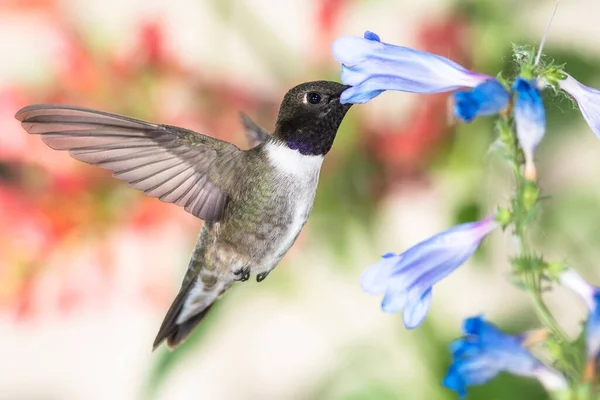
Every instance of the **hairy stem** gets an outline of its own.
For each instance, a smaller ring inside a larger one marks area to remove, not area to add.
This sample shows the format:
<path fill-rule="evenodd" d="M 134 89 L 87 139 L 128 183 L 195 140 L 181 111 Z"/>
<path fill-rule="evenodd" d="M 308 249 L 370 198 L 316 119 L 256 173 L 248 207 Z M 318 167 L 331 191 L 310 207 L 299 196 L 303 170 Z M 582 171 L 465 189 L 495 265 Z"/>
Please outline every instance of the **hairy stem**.
<path fill-rule="evenodd" d="M 513 172 L 515 180 L 515 194 L 511 204 L 512 226 L 519 245 L 518 258 L 521 263 L 518 269 L 521 283 L 531 298 L 537 316 L 550 333 L 552 340 L 559 346 L 564 359 L 554 360 L 555 364 L 573 379 L 577 374 L 575 367 L 577 356 L 567 336 L 555 319 L 542 298 L 542 285 L 544 274 L 543 268 L 545 264 L 541 257 L 537 256 L 531 251 L 527 238 L 526 231 L 529 223 L 532 219 L 539 194 L 539 190 L 534 182 L 529 181 L 524 177 L 521 167 L 523 159 L 511 121 L 507 117 L 502 117 L 498 124 L 505 157 Z"/>

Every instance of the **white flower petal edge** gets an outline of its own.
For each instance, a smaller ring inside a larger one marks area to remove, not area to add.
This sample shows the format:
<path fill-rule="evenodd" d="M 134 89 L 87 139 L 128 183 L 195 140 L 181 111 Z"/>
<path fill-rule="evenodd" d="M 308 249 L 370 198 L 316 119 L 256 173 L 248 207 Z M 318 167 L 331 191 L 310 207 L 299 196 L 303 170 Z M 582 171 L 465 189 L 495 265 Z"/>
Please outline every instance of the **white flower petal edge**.
<path fill-rule="evenodd" d="M 581 112 L 584 118 L 597 137 L 600 138 L 600 90 L 595 89 L 584 85 L 571 76 L 565 73 L 567 78 L 559 81 L 560 87 L 574 98 L 578 104 Z"/>

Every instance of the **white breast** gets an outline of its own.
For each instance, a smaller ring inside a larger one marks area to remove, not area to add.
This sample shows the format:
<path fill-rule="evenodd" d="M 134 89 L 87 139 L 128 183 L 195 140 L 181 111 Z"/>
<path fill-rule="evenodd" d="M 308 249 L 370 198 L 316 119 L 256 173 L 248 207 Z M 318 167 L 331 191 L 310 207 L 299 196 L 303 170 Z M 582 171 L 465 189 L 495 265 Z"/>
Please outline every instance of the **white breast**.
<path fill-rule="evenodd" d="M 265 149 L 271 165 L 277 169 L 280 173 L 294 176 L 300 179 L 304 178 L 309 181 L 315 174 L 318 180 L 318 176 L 323 160 L 323 155 L 303 155 L 297 150 L 293 150 L 282 144 L 276 144 L 271 142 L 266 145 Z"/>
<path fill-rule="evenodd" d="M 295 210 L 292 222 L 286 232 L 280 236 L 276 249 L 269 260 L 263 260 L 260 270 L 253 270 L 253 272 L 258 273 L 270 270 L 277 264 L 293 244 L 305 223 L 312 208 L 316 191 L 320 170 L 323 160 L 323 156 L 302 155 L 299 151 L 290 149 L 284 145 L 269 143 L 266 147 L 266 153 L 271 164 L 280 174 L 284 175 L 279 189 L 286 193 L 293 193 L 290 206 Z"/>

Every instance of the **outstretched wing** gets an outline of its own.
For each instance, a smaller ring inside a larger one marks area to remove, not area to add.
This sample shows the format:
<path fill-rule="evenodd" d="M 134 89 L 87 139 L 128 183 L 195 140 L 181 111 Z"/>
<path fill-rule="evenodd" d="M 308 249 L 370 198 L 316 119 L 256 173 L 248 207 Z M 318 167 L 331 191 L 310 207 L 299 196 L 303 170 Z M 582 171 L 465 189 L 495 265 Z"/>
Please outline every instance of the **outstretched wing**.
<path fill-rule="evenodd" d="M 215 221 L 221 218 L 228 196 L 226 184 L 236 161 L 240 159 L 241 150 L 232 144 L 182 128 L 151 123 L 114 114 L 66 105 L 32 105 L 19 110 L 15 116 L 30 134 L 39 134 L 47 145 L 56 150 L 68 150 L 71 156 L 79 160 L 113 171 L 113 176 L 128 182 L 130 186 L 143 191 L 148 195 L 164 201 L 182 206 L 187 211 L 201 219 Z"/>

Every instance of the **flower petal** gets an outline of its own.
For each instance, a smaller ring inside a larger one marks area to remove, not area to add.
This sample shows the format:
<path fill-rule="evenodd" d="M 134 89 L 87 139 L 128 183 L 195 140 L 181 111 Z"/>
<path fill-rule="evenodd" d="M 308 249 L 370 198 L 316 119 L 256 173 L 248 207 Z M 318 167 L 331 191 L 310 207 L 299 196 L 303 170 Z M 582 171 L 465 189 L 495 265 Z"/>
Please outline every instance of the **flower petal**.
<path fill-rule="evenodd" d="M 484 237 L 500 225 L 495 221 L 495 215 L 493 214 L 479 221 L 461 224 L 453 227 L 419 243 L 402 253 L 402 258 L 397 266 L 397 270 L 403 270 L 409 268 L 418 268 L 423 259 L 431 257 L 434 254 L 441 254 L 442 258 L 447 258 L 448 252 L 456 253 L 458 249 L 470 248 L 475 244 L 479 244 Z"/>
<path fill-rule="evenodd" d="M 567 287 L 579 295 L 587 305 L 589 312 L 585 327 L 586 348 L 588 359 L 596 360 L 600 353 L 600 288 L 594 286 L 588 282 L 572 268 L 565 268 L 558 276 L 559 281 L 563 286 Z"/>
<path fill-rule="evenodd" d="M 600 352 L 600 293 L 596 292 L 594 296 L 594 307 L 589 314 L 586 323 L 585 333 L 586 339 L 586 349 L 588 358 L 596 360 Z"/>
<path fill-rule="evenodd" d="M 545 133 L 545 126 L 546 120 L 544 107 L 540 93 L 535 82 L 526 80 L 522 78 L 518 78 L 513 85 L 513 89 L 516 94 L 516 98 L 514 108 L 514 113 L 517 135 L 520 145 L 524 152 L 526 163 L 526 176 L 529 180 L 535 177 L 534 156 L 534 152 Z"/>
<path fill-rule="evenodd" d="M 468 392 L 466 390 L 467 386 L 466 382 L 464 382 L 461 375 L 455 371 L 455 368 L 451 367 L 446 375 L 443 380 L 442 384 L 449 389 L 457 392 L 460 398 L 464 398 Z"/>
<path fill-rule="evenodd" d="M 423 270 L 419 270 L 419 275 L 411 284 L 409 288 L 409 296 L 408 300 L 410 303 L 412 298 L 420 298 L 423 294 L 427 290 L 454 271 L 456 269 L 466 262 L 469 257 L 476 251 L 479 245 L 479 240 L 468 247 L 462 248 L 456 248 L 454 252 L 447 251 L 445 260 L 441 263 L 431 264 L 424 262 L 421 266 Z"/>
<path fill-rule="evenodd" d="M 477 337 L 478 342 L 482 345 L 487 345 L 490 343 L 497 347 L 502 343 L 506 342 L 504 346 L 521 346 L 526 337 L 527 336 L 516 336 L 508 335 L 501 331 L 493 324 L 486 321 L 481 314 L 478 316 L 469 318 L 464 322 L 463 329 L 466 335 L 473 337 Z"/>
<path fill-rule="evenodd" d="M 413 329 L 419 326 L 423 322 L 430 307 L 432 298 L 432 291 L 430 287 L 423 295 L 420 300 L 406 307 L 403 312 L 403 321 L 407 329 Z"/>
<path fill-rule="evenodd" d="M 558 82 L 561 88 L 570 94 L 575 99 L 579 106 L 581 112 L 589 126 L 599 139 L 600 137 L 600 90 L 585 86 L 569 75 L 565 74 L 567 78 Z"/>
<path fill-rule="evenodd" d="M 491 215 L 482 220 L 459 225 L 419 243 L 400 255 L 388 254 L 378 263 L 368 268 L 361 277 L 361 285 L 366 292 L 374 294 L 385 292 L 381 307 L 384 312 L 392 313 L 404 311 L 403 319 L 407 328 L 412 329 L 422 323 L 430 307 L 432 286 L 467 260 L 477 248 L 484 237 L 499 226 L 495 219 L 495 215 Z"/>
<path fill-rule="evenodd" d="M 381 41 L 379 36 L 373 32 L 367 30 L 364 34 L 364 38 L 370 40 L 379 42 Z"/>
<path fill-rule="evenodd" d="M 457 372 L 461 374 L 464 382 L 468 385 L 480 385 L 486 383 L 497 375 L 500 371 L 501 367 L 491 354 L 481 352 L 475 357 L 467 357 L 455 363 Z"/>
<path fill-rule="evenodd" d="M 477 116 L 482 116 L 493 115 L 498 113 L 506 108 L 510 99 L 510 94 L 498 80 L 494 79 L 490 79 L 480 84 L 470 91 L 462 91 L 453 94 L 455 107 L 454 112 L 455 116 L 464 122 L 471 122 Z"/>
<path fill-rule="evenodd" d="M 353 86 L 342 95 L 341 102 L 364 103 L 375 97 L 385 90 L 394 90 L 419 93 L 436 93 L 445 92 L 465 87 L 473 87 L 493 77 L 475 73 L 444 57 L 430 53 L 380 42 L 378 36 L 371 32 L 366 32 L 364 38 L 344 36 L 339 38 L 332 44 L 332 52 L 337 61 L 342 62 L 342 82 Z"/>
<path fill-rule="evenodd" d="M 572 268 L 566 268 L 557 276 L 562 286 L 567 287 L 579 295 L 584 301 L 590 311 L 593 311 L 596 307 L 595 297 L 597 290 L 594 286 L 589 283 Z"/>
<path fill-rule="evenodd" d="M 476 355 L 481 352 L 481 346 L 475 341 L 471 340 L 467 337 L 463 337 L 452 341 L 449 347 L 449 350 L 454 360 L 463 358 L 467 356 L 471 357 Z"/>
<path fill-rule="evenodd" d="M 560 373 L 546 366 L 536 358 L 523 346 L 522 339 L 523 335 L 517 336 L 509 335 L 500 331 L 497 327 L 478 316 L 466 320 L 464 324 L 464 330 L 468 335 L 453 342 L 450 348 L 453 360 L 444 381 L 445 386 L 458 392 L 462 396 L 466 395 L 466 386 L 483 384 L 493 378 L 502 371 L 510 372 L 519 376 L 537 377 L 543 385 L 554 390 L 564 390 L 567 386 L 567 381 Z"/>
<path fill-rule="evenodd" d="M 395 313 L 399 312 L 403 310 L 407 302 L 407 292 L 403 291 L 392 290 L 388 289 L 385 294 L 381 306 L 383 312 L 390 313 Z"/>
<path fill-rule="evenodd" d="M 462 224 L 451 228 L 428 239 L 412 247 L 403 253 L 402 257 L 396 265 L 392 274 L 389 287 L 395 290 L 403 290 L 407 291 L 418 284 L 423 289 L 416 298 L 420 298 L 426 289 L 447 275 L 463 263 L 476 249 L 483 238 L 500 225 L 494 220 L 494 214 L 480 221 Z"/>
<path fill-rule="evenodd" d="M 400 256 L 393 253 L 385 254 L 380 261 L 366 269 L 361 276 L 360 281 L 362 290 L 370 294 L 383 294 L 386 290 L 389 284 L 389 279 L 395 266 L 400 258 Z"/>
<path fill-rule="evenodd" d="M 386 79 L 383 77 L 371 78 L 359 85 L 350 87 L 343 92 L 340 97 L 340 102 L 343 104 L 349 103 L 356 104 L 362 104 L 366 103 L 385 91 L 387 89 L 379 89 L 386 86 Z"/>
<path fill-rule="evenodd" d="M 332 45 L 332 52 L 335 59 L 344 65 L 351 66 L 355 65 L 367 59 L 372 54 L 385 48 L 384 44 L 378 41 L 351 36 L 342 36 L 334 41 Z"/>
<path fill-rule="evenodd" d="M 568 383 L 563 375 L 554 369 L 543 366 L 537 369 L 534 373 L 534 375 L 540 382 L 545 389 L 550 392 L 557 392 L 559 393 L 568 390 Z"/>
<path fill-rule="evenodd" d="M 486 329 L 486 324 L 481 315 L 469 318 L 464 321 L 463 326 L 463 330 L 465 334 L 472 335 L 480 335 L 482 331 Z"/>
<path fill-rule="evenodd" d="M 398 312 L 405 308 L 410 308 L 415 306 L 432 286 L 463 264 L 466 260 L 477 248 L 478 242 L 462 252 L 458 249 L 420 248 L 416 246 L 407 251 L 396 265 L 388 281 L 387 291 L 382 306 L 385 312 Z M 411 256 L 413 260 L 411 264 L 404 263 L 404 257 Z M 420 253 L 420 257 L 415 259 L 415 253 Z"/>

